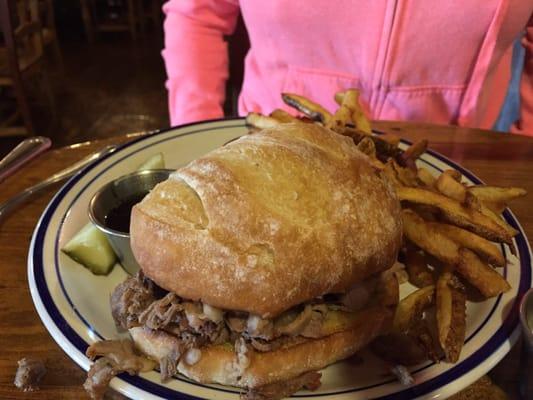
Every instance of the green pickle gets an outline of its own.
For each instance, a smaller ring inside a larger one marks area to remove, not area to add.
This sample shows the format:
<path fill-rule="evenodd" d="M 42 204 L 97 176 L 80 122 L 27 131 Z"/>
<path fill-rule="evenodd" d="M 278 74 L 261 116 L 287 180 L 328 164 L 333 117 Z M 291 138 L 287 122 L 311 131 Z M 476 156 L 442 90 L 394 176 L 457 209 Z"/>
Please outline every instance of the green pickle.
<path fill-rule="evenodd" d="M 105 275 L 109 274 L 116 262 L 117 258 L 106 237 L 99 229 L 89 222 L 62 248 L 62 251 L 75 261 L 79 263 L 88 269 L 93 273 L 97 275 Z"/>
<path fill-rule="evenodd" d="M 164 158 L 162 153 L 157 153 L 149 158 L 138 167 L 138 170 L 159 169 L 164 169 L 165 167 L 165 163 Z"/>

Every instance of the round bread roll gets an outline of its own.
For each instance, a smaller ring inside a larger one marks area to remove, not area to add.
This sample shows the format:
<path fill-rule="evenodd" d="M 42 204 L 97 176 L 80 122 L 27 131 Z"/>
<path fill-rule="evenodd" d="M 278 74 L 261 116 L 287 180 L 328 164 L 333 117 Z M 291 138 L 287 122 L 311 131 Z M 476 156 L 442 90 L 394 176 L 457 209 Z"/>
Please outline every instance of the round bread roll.
<path fill-rule="evenodd" d="M 186 355 L 181 358 L 178 365 L 178 372 L 196 381 L 203 383 L 215 383 L 246 388 L 253 388 L 294 378 L 306 372 L 321 369 L 337 361 L 351 356 L 381 333 L 390 323 L 392 311 L 385 307 L 373 307 L 358 313 L 358 321 L 353 328 L 335 333 L 318 339 L 308 339 L 303 342 L 293 346 L 262 353 L 249 348 L 242 356 L 237 355 L 232 344 L 202 346 L 199 359 L 192 365 L 188 364 Z M 136 327 L 129 330 L 136 347 L 144 354 L 153 359 L 159 361 L 180 346 L 177 338 L 162 331 L 155 331 L 141 327 Z"/>
<path fill-rule="evenodd" d="M 285 124 L 278 127 L 245 136 L 198 159 L 173 173 L 168 180 L 157 185 L 132 211 L 130 231 L 132 250 L 145 274 L 163 288 L 187 299 L 197 300 L 222 309 L 246 311 L 266 318 L 275 316 L 293 306 L 326 293 L 343 292 L 356 283 L 391 266 L 395 261 L 401 240 L 400 204 L 393 189 L 372 167 L 367 156 L 357 150 L 352 139 L 313 124 Z"/>

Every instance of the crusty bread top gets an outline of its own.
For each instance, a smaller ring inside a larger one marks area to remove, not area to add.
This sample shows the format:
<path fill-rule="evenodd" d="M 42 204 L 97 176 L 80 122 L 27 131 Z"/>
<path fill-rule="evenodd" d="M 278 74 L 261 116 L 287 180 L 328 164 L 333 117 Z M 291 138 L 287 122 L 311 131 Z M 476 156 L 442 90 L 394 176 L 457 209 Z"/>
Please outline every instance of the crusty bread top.
<path fill-rule="evenodd" d="M 144 200 L 133 208 L 130 231 L 132 249 L 145 274 L 162 287 L 185 298 L 199 300 L 220 308 L 246 311 L 266 317 L 272 317 L 293 306 L 325 293 L 340 292 L 372 274 L 390 267 L 395 260 L 401 239 L 400 205 L 393 190 L 372 168 L 366 156 L 357 150 L 351 139 L 312 124 L 287 124 L 280 127 L 245 136 L 198 159 L 178 170 L 166 181 L 156 186 Z"/>

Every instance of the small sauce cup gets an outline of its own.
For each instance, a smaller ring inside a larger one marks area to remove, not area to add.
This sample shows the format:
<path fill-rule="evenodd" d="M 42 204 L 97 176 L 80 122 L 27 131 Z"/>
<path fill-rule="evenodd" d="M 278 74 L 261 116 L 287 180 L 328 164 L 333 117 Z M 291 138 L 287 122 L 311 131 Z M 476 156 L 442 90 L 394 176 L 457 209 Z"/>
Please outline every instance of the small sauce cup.
<path fill-rule="evenodd" d="M 123 176 L 104 185 L 93 197 L 90 202 L 88 211 L 90 219 L 94 225 L 106 235 L 122 266 L 127 273 L 134 275 L 139 270 L 139 266 L 132 253 L 130 245 L 129 222 L 132 206 L 137 203 L 157 184 L 167 179 L 174 170 L 164 169 L 139 171 Z"/>

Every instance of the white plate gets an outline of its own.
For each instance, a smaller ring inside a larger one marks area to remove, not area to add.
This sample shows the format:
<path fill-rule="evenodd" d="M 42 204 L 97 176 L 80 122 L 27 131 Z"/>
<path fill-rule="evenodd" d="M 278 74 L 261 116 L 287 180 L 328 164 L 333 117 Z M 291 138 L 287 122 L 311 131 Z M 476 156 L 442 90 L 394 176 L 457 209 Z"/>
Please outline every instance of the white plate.
<path fill-rule="evenodd" d="M 88 344 L 101 339 L 110 339 L 119 337 L 110 312 L 109 297 L 115 285 L 125 279 L 126 273 L 118 266 L 108 277 L 95 276 L 60 252 L 60 248 L 88 221 L 87 209 L 90 198 L 102 185 L 133 170 L 151 155 L 162 151 L 169 168 L 176 168 L 247 132 L 242 119 L 211 121 L 183 126 L 140 138 L 123 146 L 118 150 L 93 164 L 69 180 L 54 197 L 44 212 L 34 232 L 28 258 L 28 273 L 32 297 L 41 319 L 53 337 L 66 353 L 86 371 L 91 363 L 84 354 Z M 477 304 L 469 303 L 466 340 L 459 362 L 453 365 L 443 362 L 437 364 L 429 362 L 411 369 L 417 383 L 411 387 L 400 386 L 387 372 L 386 366 L 367 352 L 361 353 L 362 363 L 353 360 L 337 363 L 324 370 L 321 388 L 314 392 L 298 392 L 294 397 L 309 399 L 411 399 L 419 397 L 435 397 L 444 398 L 462 389 L 486 373 L 508 352 L 518 335 L 518 299 L 531 285 L 531 254 L 526 237 L 517 221 L 510 211 L 506 210 L 503 217 L 521 233 L 514 239 L 519 257 L 512 256 L 506 246 L 501 247 L 509 265 L 502 272 L 512 287 L 510 291 L 496 298 Z M 140 399 L 179 398 L 238 399 L 238 390 L 230 387 L 198 384 L 180 376 L 165 384 L 160 384 L 159 375 L 156 371 L 133 376 L 122 374 L 112 380 L 111 386 L 129 397 Z M 430 151 L 422 156 L 421 163 L 436 174 L 447 168 L 455 168 L 462 172 L 468 183 L 481 183 L 473 174 L 442 156 Z M 410 289 L 403 287 L 403 292 Z"/>

